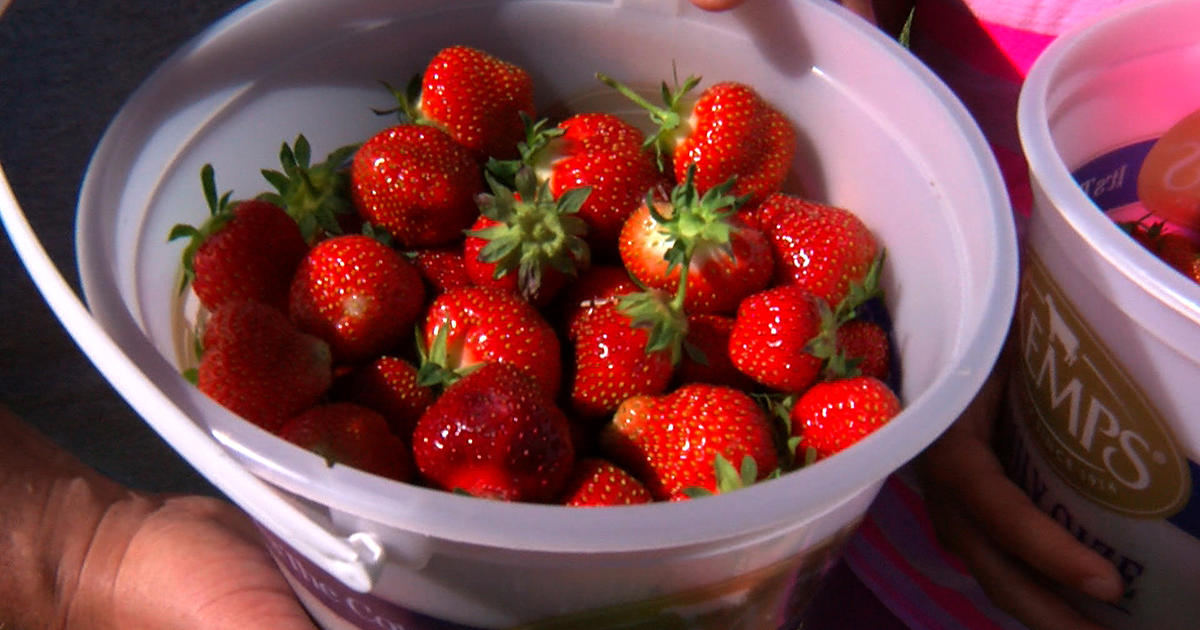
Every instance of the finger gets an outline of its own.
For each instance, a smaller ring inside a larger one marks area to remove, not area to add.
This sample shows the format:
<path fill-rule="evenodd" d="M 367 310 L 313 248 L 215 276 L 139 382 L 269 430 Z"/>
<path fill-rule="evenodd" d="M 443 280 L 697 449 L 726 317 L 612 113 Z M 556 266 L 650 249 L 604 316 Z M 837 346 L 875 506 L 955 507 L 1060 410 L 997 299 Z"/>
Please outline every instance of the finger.
<path fill-rule="evenodd" d="M 702 9 L 713 11 L 721 11 L 731 9 L 742 4 L 746 0 L 691 0 L 694 5 Z"/>
<path fill-rule="evenodd" d="M 182 518 L 192 521 L 211 521 L 248 543 L 260 544 L 262 540 L 261 532 L 251 519 L 236 507 L 222 500 L 213 497 L 189 495 L 168 496 L 164 503 L 164 511 L 177 511 L 182 514 Z"/>
<path fill-rule="evenodd" d="M 946 544 L 966 563 L 987 595 L 995 604 L 1033 630 L 1105 630 L 1103 627 L 1087 619 L 1056 593 L 1046 586 L 1042 580 L 1025 566 L 994 546 L 989 537 L 976 523 L 955 509 L 938 506 L 930 509 L 940 535 L 944 535 Z"/>
<path fill-rule="evenodd" d="M 876 16 L 873 4 L 873 0 L 839 0 L 839 3 L 845 7 L 871 23 L 876 23 Z"/>
<path fill-rule="evenodd" d="M 1008 478 L 989 445 L 980 440 L 948 435 L 946 441 L 931 449 L 925 467 L 934 484 L 944 490 L 999 548 L 1026 563 L 1036 571 L 1057 582 L 1098 599 L 1115 602 L 1122 595 L 1124 586 L 1116 568 L 1100 554 L 1079 542 L 1065 527 L 1038 508 L 1020 488 Z"/>

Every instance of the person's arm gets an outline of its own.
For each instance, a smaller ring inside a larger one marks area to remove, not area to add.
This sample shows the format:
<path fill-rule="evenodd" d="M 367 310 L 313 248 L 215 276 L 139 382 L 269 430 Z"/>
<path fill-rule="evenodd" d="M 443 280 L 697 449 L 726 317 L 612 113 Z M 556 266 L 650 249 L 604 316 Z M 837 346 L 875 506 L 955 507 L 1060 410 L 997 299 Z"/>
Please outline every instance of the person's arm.
<path fill-rule="evenodd" d="M 65 452 L 0 406 L 0 561 L 0 628 L 93 630 L 124 629 L 235 629 L 265 627 L 289 630 L 315 630 L 262 546 L 257 530 L 241 513 L 223 501 L 207 497 L 163 497 L 140 494 L 119 486 Z"/>

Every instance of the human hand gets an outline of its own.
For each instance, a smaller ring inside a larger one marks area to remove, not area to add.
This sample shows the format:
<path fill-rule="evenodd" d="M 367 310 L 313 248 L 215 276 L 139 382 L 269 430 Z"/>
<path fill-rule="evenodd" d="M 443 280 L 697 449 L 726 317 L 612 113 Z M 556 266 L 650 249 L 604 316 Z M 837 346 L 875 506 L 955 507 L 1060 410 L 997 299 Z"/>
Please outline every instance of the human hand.
<path fill-rule="evenodd" d="M 993 431 L 1007 377 L 1007 361 L 1004 357 L 968 410 L 918 459 L 918 469 L 924 482 L 928 510 L 941 543 L 964 561 L 993 602 L 1033 630 L 1104 630 L 1086 619 L 1053 590 L 1055 583 L 1107 602 L 1121 597 L 1124 586 L 1115 566 L 1077 540 L 1066 529 L 1035 506 L 1025 493 L 1008 478 L 993 449 Z"/>
<path fill-rule="evenodd" d="M 261 535 L 247 517 L 224 501 L 202 496 L 156 497 L 132 495 L 108 508 L 98 526 L 81 571 L 76 594 L 66 612 L 67 626 L 73 630 L 159 629 L 164 630 L 239 630 L 247 628 L 271 628 L 275 630 L 316 630 L 262 544 Z"/>
<path fill-rule="evenodd" d="M 702 9 L 714 11 L 721 11 L 734 8 L 747 0 L 691 0 L 694 5 Z"/>
<path fill-rule="evenodd" d="M 131 491 L 80 462 L 0 405 L 0 520 L 0 624 L 0 628 L 67 628 L 71 630 L 241 630 L 252 627 L 279 630 L 316 630 L 263 545 L 261 535 L 249 519 L 229 503 L 211 497 L 150 495 Z"/>

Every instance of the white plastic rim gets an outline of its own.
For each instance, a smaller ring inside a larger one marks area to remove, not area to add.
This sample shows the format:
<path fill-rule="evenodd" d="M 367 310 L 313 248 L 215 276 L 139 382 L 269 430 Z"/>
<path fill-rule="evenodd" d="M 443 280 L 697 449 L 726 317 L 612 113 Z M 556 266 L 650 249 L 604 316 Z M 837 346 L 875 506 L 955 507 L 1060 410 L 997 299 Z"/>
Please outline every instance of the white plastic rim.
<path fill-rule="evenodd" d="M 1116 67 L 1136 57 L 1153 55 L 1155 50 L 1169 51 L 1195 44 L 1200 23 L 1200 4 L 1170 0 L 1152 0 L 1132 3 L 1103 13 L 1063 34 L 1046 48 L 1027 76 L 1018 105 L 1018 122 L 1020 137 L 1031 171 L 1052 205 L 1090 247 L 1147 294 L 1187 320 L 1193 328 L 1200 325 L 1200 286 L 1173 270 L 1126 234 L 1091 200 L 1071 175 L 1070 169 L 1078 164 L 1068 165 L 1051 130 L 1057 103 L 1079 83 L 1089 80 L 1098 68 Z M 1153 32 L 1153 42 L 1143 43 L 1135 55 L 1127 46 L 1115 43 Z M 1136 319 L 1141 311 L 1138 301 L 1126 301 L 1124 305 Z M 1172 345 L 1170 333 L 1163 331 L 1163 337 Z"/>
<path fill-rule="evenodd" d="M 98 320 L 145 373 L 150 385 L 166 395 L 259 477 L 316 505 L 419 536 L 511 549 L 605 553 L 670 549 L 751 537 L 770 530 L 789 527 L 877 484 L 938 436 L 968 404 L 991 370 L 1009 327 L 1016 291 L 1016 239 L 1005 189 L 982 135 L 957 99 L 923 66 L 884 35 L 841 7 L 822 1 L 756 0 L 728 13 L 702 15 L 686 2 L 478 2 L 502 18 L 536 5 L 544 19 L 568 23 L 573 11 L 589 11 L 599 28 L 617 23 L 636 32 L 642 22 L 670 19 L 693 27 L 698 20 L 722 32 L 800 30 L 814 51 L 773 49 L 766 43 L 750 52 L 767 55 L 785 71 L 842 89 L 839 77 L 853 75 L 862 92 L 843 94 L 874 123 L 885 127 L 901 117 L 925 133 L 894 131 L 899 149 L 913 154 L 922 175 L 940 170 L 925 155 L 953 155 L 955 206 L 971 205 L 947 232 L 954 238 L 947 246 L 963 268 L 951 284 L 922 290 L 948 292 L 962 316 L 946 328 L 924 333 L 948 336 L 945 360 L 906 400 L 906 410 L 893 422 L 843 454 L 784 477 L 711 499 L 598 510 L 575 510 L 554 506 L 490 502 L 394 482 L 342 467 L 327 468 L 322 460 L 239 420 L 188 385 L 147 330 L 134 279 L 137 253 L 112 233 L 149 217 L 114 217 L 111 208 L 153 201 L 161 172 L 183 158 L 183 149 L 162 150 L 147 160 L 137 145 L 185 147 L 210 125 L 219 123 L 261 85 L 254 72 L 272 73 L 281 62 L 271 56 L 271 46 L 313 41 L 316 49 L 337 49 L 340 37 L 363 37 L 397 19 L 426 20 L 456 6 L 428 0 L 384 5 L 368 2 L 329 3 L 324 0 L 258 0 L 229 15 L 166 62 L 138 91 L 113 122 L 94 155 L 81 194 L 76 243 L 85 295 Z M 972 236 L 984 239 L 986 260 L 975 260 L 963 243 Z M 804 55 L 836 47 L 839 55 L 823 56 L 821 65 L 803 66 Z M 234 59 L 236 67 L 212 68 L 210 59 Z M 923 144 L 951 138 L 936 151 Z M 621 20 L 630 13 L 640 22 Z M 937 206 L 927 212 L 951 212 Z"/>

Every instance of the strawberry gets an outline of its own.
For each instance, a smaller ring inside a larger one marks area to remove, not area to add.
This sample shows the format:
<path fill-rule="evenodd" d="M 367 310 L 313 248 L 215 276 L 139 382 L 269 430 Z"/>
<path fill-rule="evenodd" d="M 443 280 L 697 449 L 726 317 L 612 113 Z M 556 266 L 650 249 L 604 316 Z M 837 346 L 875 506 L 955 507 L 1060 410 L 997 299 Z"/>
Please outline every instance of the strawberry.
<path fill-rule="evenodd" d="M 450 246 L 419 248 L 406 252 L 411 261 L 415 264 L 425 281 L 430 294 L 435 295 L 443 293 L 449 290 L 473 285 L 466 271 L 461 244 Z"/>
<path fill-rule="evenodd" d="M 603 450 L 643 482 L 656 500 L 689 498 L 694 488 L 715 493 L 728 485 L 727 480 L 718 480 L 717 471 L 721 464 L 738 463 L 744 472 L 755 471 L 750 481 L 762 479 L 776 471 L 779 462 L 774 425 L 765 412 L 748 394 L 736 389 L 706 384 L 690 384 L 660 396 L 633 396 L 624 401 L 603 433 L 601 441 Z"/>
<path fill-rule="evenodd" d="M 770 280 L 774 265 L 769 246 L 763 234 L 745 225 L 736 215 L 738 200 L 728 195 L 730 182 L 711 188 L 701 197 L 692 180 L 693 170 L 689 169 L 685 180 L 674 188 L 669 203 L 648 198 L 627 220 L 622 229 L 619 246 L 621 259 L 631 275 L 645 286 L 669 292 L 684 291 L 682 307 L 687 313 L 732 313 L 744 297 L 765 287 Z M 681 269 L 687 269 L 686 277 L 681 277 Z"/>
<path fill-rule="evenodd" d="M 759 218 L 770 241 L 776 266 L 774 284 L 793 283 L 805 288 L 832 306 L 836 306 L 848 292 L 852 283 L 863 281 L 872 263 L 880 254 L 881 248 L 868 227 L 853 213 L 845 209 L 809 201 L 792 195 L 780 193 L 769 196 L 759 208 L 753 211 Z"/>
<path fill-rule="evenodd" d="M 346 233 L 346 226 L 353 226 L 356 218 L 349 194 L 348 162 L 359 146 L 349 145 L 334 149 L 322 163 L 311 164 L 311 147 L 305 136 L 299 135 L 292 146 L 284 142 L 279 153 L 282 171 L 267 169 L 261 171 L 263 176 L 275 189 L 275 193 L 267 193 L 258 197 L 280 206 L 297 222 L 306 241 L 311 243 L 320 236 Z"/>
<path fill-rule="evenodd" d="M 568 336 L 572 335 L 579 319 L 585 316 L 594 309 L 618 303 L 621 296 L 634 293 L 640 290 L 623 267 L 611 265 L 596 265 L 585 270 L 576 281 L 567 287 L 559 303 L 561 307 L 561 319 Z"/>
<path fill-rule="evenodd" d="M 504 363 L 486 363 L 447 388 L 419 420 L 414 431 L 413 444 L 416 463 L 422 475 L 437 487 L 481 497 L 512 501 L 550 502 L 559 496 L 573 468 L 574 455 L 569 421 L 542 389 L 519 367 Z"/>
<path fill-rule="evenodd" d="M 1158 256 L 1172 267 L 1190 279 L 1194 282 L 1200 283 L 1200 244 L 1183 234 L 1178 232 L 1163 234 L 1163 242 L 1159 245 Z"/>
<path fill-rule="evenodd" d="M 805 390 L 819 377 L 825 360 L 833 351 L 833 313 L 824 302 L 799 285 L 784 285 L 771 288 L 747 297 L 738 308 L 729 343 L 729 356 L 739 370 L 759 383 L 780 391 L 794 393 Z"/>
<path fill-rule="evenodd" d="M 615 411 L 622 401 L 633 395 L 662 393 L 670 384 L 676 359 L 669 348 L 651 347 L 651 330 L 636 325 L 633 318 L 614 303 L 593 308 L 576 319 L 569 334 L 574 358 L 570 393 L 571 411 L 581 419 L 593 420 L 605 417 Z"/>
<path fill-rule="evenodd" d="M 642 483 L 625 470 L 608 460 L 597 457 L 587 457 L 576 462 L 575 468 L 563 494 L 562 504 L 572 507 L 587 507 L 642 504 L 651 502 L 653 499 Z"/>
<path fill-rule="evenodd" d="M 389 233 L 404 247 L 443 245 L 457 240 L 479 214 L 473 197 L 483 186 L 482 169 L 470 152 L 441 130 L 429 125 L 402 124 L 384 130 L 371 137 L 358 149 L 351 164 L 350 179 L 351 197 L 358 212 L 366 220 Z"/>
<path fill-rule="evenodd" d="M 1185 234 L 1173 231 L 1167 231 L 1167 224 L 1160 220 L 1151 221 L 1150 214 L 1137 221 L 1123 222 L 1117 224 L 1133 238 L 1157 257 L 1195 282 L 1200 282 L 1200 245 Z"/>
<path fill-rule="evenodd" d="M 887 331 L 880 325 L 874 322 L 865 320 L 851 320 L 839 326 L 836 332 L 836 344 L 837 354 L 849 362 L 847 375 L 860 374 L 870 376 L 886 382 L 890 374 L 891 356 L 890 340 Z"/>
<path fill-rule="evenodd" d="M 183 253 L 184 287 L 189 282 L 200 303 L 209 310 L 214 310 L 227 300 L 253 300 L 281 308 L 285 307 L 292 274 L 308 249 L 299 227 L 282 208 L 269 202 L 254 200 L 231 203 L 229 191 L 218 197 L 213 168 L 206 164 L 201 171 L 202 188 L 211 214 L 199 229 L 182 223 L 173 227 L 168 239 L 189 238 L 189 243 Z"/>
<path fill-rule="evenodd" d="M 689 315 L 685 342 L 688 352 L 683 355 L 676 373 L 676 381 L 681 384 L 692 383 L 707 383 L 726 386 L 749 391 L 755 389 L 757 385 L 754 381 L 737 369 L 729 356 L 729 340 L 735 321 L 734 317 L 712 314 Z"/>
<path fill-rule="evenodd" d="M 330 344 L 336 360 L 340 362 L 361 362 L 388 351 L 402 339 L 408 338 L 424 303 L 424 286 L 418 270 L 400 253 L 365 235 L 343 235 L 320 242 L 311 249 L 298 268 L 293 280 L 289 302 L 289 316 L 303 330 L 320 337 Z"/>
<path fill-rule="evenodd" d="M 587 225 L 586 239 L 593 250 L 607 256 L 615 253 L 617 238 L 626 219 L 642 202 L 648 192 L 666 188 L 667 180 L 658 169 L 653 156 L 645 147 L 645 135 L 640 129 L 613 115 L 605 113 L 583 113 L 568 117 L 555 127 L 547 128 L 545 119 L 529 125 L 525 142 L 521 145 L 522 163 L 534 167 L 540 180 L 547 182 L 554 197 L 559 198 L 569 191 L 581 188 L 590 190 L 588 197 L 579 207 L 578 215 Z"/>
<path fill-rule="evenodd" d="M 334 387 L 334 394 L 337 399 L 367 407 L 381 414 L 394 434 L 406 439 L 410 437 L 417 420 L 432 403 L 435 397 L 433 390 L 418 383 L 418 368 L 402 358 L 391 356 L 381 356 L 370 363 L 357 368 L 338 379 Z"/>
<path fill-rule="evenodd" d="M 621 307 L 623 299 L 642 292 L 622 267 L 598 266 L 583 274 L 578 282 L 571 286 L 563 300 L 563 317 L 567 338 L 571 343 L 573 361 L 571 375 L 571 411 L 581 419 L 596 420 L 611 414 L 623 399 L 631 395 L 661 393 L 668 385 L 674 368 L 670 345 L 648 350 L 652 325 L 647 322 L 636 322 L 629 312 Z M 633 302 L 655 300 L 651 295 L 644 295 Z"/>
<path fill-rule="evenodd" d="M 279 437 L 322 456 L 330 465 L 339 464 L 354 467 L 366 472 L 400 481 L 411 481 L 415 472 L 412 451 L 405 442 L 390 432 L 383 416 L 367 408 L 349 403 L 330 403 L 315 406 L 288 420 L 279 430 Z"/>
<path fill-rule="evenodd" d="M 554 399 L 561 383 L 561 361 L 559 340 L 554 330 L 535 307 L 511 293 L 494 288 L 473 286 L 449 291 L 435 298 L 427 310 L 423 325 L 423 342 L 428 354 L 424 369 L 429 372 L 429 366 L 460 375 L 480 365 L 493 362 L 510 363 L 526 371 L 548 397 Z"/>
<path fill-rule="evenodd" d="M 816 383 L 797 398 L 790 412 L 792 436 L 799 438 L 796 448 L 797 454 L 812 448 L 817 459 L 822 459 L 844 450 L 885 424 L 900 412 L 901 404 L 894 392 L 884 382 L 869 376 L 858 376 Z"/>
<path fill-rule="evenodd" d="M 582 237 L 587 227 L 576 214 L 589 193 L 588 188 L 575 188 L 554 199 L 547 183 L 539 184 L 531 169 L 524 168 L 516 173 L 516 193 L 487 176 L 493 194 L 478 196 L 481 215 L 468 232 L 464 244 L 464 264 L 468 276 L 475 285 L 497 287 L 517 293 L 535 305 L 544 306 L 582 269 L 590 265 L 590 250 Z"/>
<path fill-rule="evenodd" d="M 220 305 L 207 320 L 203 334 L 203 350 L 197 372 L 197 385 L 200 390 L 220 404 L 265 429 L 273 432 L 288 418 L 313 405 L 324 395 L 332 380 L 331 355 L 328 345 L 322 340 L 299 331 L 280 310 L 264 304 L 246 300 L 232 300 Z"/>
<path fill-rule="evenodd" d="M 660 128 L 649 140 L 658 152 L 661 160 L 668 157 L 676 181 L 682 181 L 691 165 L 696 167 L 696 186 L 701 193 L 736 178 L 733 194 L 747 197 L 745 206 L 754 207 L 781 187 L 791 167 L 797 146 L 796 132 L 791 122 L 748 85 L 730 81 L 713 84 L 694 99 L 690 93 L 700 82 L 699 77 L 690 77 L 673 90 L 664 82 L 662 88 L 664 106 L 654 105 L 629 88 L 600 73 L 599 79 L 648 111 L 651 121 Z"/>
<path fill-rule="evenodd" d="M 1157 255 L 1157 250 L 1160 239 L 1166 227 L 1166 222 L 1153 220 L 1152 215 L 1148 214 L 1137 220 L 1116 222 L 1118 226 L 1132 238 L 1144 247 Z"/>
<path fill-rule="evenodd" d="M 466 148 L 481 162 L 487 158 L 508 159 L 517 157 L 517 145 L 524 136 L 524 124 L 522 116 L 533 117 L 535 113 L 532 80 L 524 69 L 480 50 L 465 46 L 450 46 L 436 53 L 424 70 L 423 74 L 411 83 L 405 95 L 394 91 L 406 116 L 413 121 L 430 123 L 444 130 L 457 142 Z"/>

